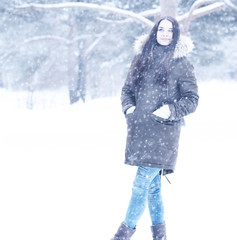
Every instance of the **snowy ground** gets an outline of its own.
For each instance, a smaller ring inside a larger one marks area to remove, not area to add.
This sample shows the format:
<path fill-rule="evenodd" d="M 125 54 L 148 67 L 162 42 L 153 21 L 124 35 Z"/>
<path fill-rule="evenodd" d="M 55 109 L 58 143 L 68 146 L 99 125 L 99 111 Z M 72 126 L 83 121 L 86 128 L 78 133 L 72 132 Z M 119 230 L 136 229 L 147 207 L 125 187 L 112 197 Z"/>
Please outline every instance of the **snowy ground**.
<path fill-rule="evenodd" d="M 111 238 L 124 217 L 130 196 L 132 184 L 136 169 L 123 164 L 126 132 L 125 120 L 121 110 L 119 97 L 101 99 L 69 106 L 66 93 L 62 91 L 55 93 L 34 94 L 34 110 L 27 109 L 27 96 L 23 93 L 10 93 L 0 89 L 0 227 L 0 240 L 89 240 L 93 239 L 104 240 Z M 176 173 L 170 176 L 171 185 L 163 178 L 163 196 L 165 205 L 168 240 L 201 240 L 220 239 L 237 240 L 236 230 L 237 202 L 236 186 L 237 180 L 236 172 L 237 150 L 236 140 L 237 130 L 236 124 L 237 120 L 236 106 L 237 100 L 237 83 L 212 81 L 207 83 L 200 83 L 200 104 L 196 113 L 186 118 L 186 125 L 182 133 L 178 163 Z M 151 239 L 149 214 L 147 210 L 138 224 L 133 240 L 147 240 Z"/>

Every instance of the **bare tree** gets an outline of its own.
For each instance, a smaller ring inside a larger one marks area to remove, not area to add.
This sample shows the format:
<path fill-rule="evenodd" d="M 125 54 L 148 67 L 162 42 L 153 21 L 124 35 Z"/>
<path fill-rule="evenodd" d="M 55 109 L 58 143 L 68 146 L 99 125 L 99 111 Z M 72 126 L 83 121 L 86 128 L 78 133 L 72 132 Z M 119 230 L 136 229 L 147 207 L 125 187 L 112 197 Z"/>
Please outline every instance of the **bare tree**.
<path fill-rule="evenodd" d="M 188 13 L 178 18 L 179 22 L 181 23 L 183 27 L 182 32 L 183 30 L 183 34 L 186 34 L 187 32 L 191 21 L 195 19 L 212 13 L 217 11 L 222 10 L 226 8 L 226 4 L 222 2 L 218 1 L 208 1 L 198 0 L 192 5 Z"/>

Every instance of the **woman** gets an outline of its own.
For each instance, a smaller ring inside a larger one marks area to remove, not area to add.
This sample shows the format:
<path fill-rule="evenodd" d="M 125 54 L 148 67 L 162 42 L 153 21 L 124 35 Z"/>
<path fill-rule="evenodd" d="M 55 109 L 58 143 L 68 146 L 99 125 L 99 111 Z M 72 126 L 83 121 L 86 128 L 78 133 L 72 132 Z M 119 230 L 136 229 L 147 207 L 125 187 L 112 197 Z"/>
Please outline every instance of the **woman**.
<path fill-rule="evenodd" d="M 123 111 L 126 117 L 128 129 L 125 157 L 125 163 L 134 166 L 138 167 L 137 173 L 134 181 L 132 195 L 125 219 L 120 226 L 112 240 L 129 240 L 134 233 L 138 221 L 145 209 L 147 202 L 148 204 L 152 224 L 151 228 L 154 240 L 166 240 L 166 231 L 164 217 L 164 211 L 161 193 L 161 175 L 173 173 L 175 169 L 178 147 L 181 126 L 183 122 L 183 117 L 195 111 L 198 104 L 198 89 L 193 71 L 193 67 L 187 59 L 185 55 L 192 50 L 192 41 L 186 37 L 180 37 L 180 32 L 178 22 L 174 19 L 170 17 L 164 17 L 157 22 L 148 37 L 142 37 L 136 45 L 136 55 L 132 63 L 125 83 L 122 89 L 122 94 L 121 98 Z"/>

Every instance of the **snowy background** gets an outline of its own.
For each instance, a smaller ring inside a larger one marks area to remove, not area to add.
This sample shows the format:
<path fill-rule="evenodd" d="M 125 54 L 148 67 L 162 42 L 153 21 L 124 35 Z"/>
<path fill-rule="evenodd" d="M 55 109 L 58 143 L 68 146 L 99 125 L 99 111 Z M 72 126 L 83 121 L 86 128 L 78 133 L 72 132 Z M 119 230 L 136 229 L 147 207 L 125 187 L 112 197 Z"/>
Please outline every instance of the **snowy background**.
<path fill-rule="evenodd" d="M 124 155 L 126 135 L 126 123 L 121 109 L 119 93 L 134 55 L 133 46 L 135 39 L 149 30 L 146 24 L 102 11 L 93 11 L 71 8 L 68 0 L 0 0 L 0 180 L 0 240 L 110 240 L 124 218 L 131 194 L 132 184 L 137 168 L 124 165 Z M 162 182 L 168 240 L 224 240 L 236 240 L 237 195 L 235 192 L 237 179 L 236 172 L 237 149 L 236 144 L 237 129 L 236 125 L 237 119 L 236 107 L 237 97 L 237 44 L 237 20 L 236 9 L 229 6 L 195 19 L 191 22 L 187 34 L 194 42 L 195 48 L 190 58 L 194 65 L 199 83 L 200 103 L 196 112 L 186 118 L 186 125 L 183 129 L 176 172 L 170 176 L 171 186 L 163 177 Z M 111 7 L 116 11 L 125 10 L 154 22 L 160 9 L 160 0 L 137 1 L 133 0 L 73 0 L 73 5 L 83 3 Z M 147 210 L 138 224 L 134 240 L 151 240 L 149 215 Z M 195 5 L 195 0 L 180 1 L 176 12 L 180 19 L 186 16 Z M 203 12 L 225 2 L 212 3 L 202 5 L 192 13 Z M 31 2 L 45 5 L 42 9 L 28 6 Z M 66 8 L 60 9 L 52 5 L 57 3 Z"/>
<path fill-rule="evenodd" d="M 130 197 L 132 182 L 137 168 L 123 165 L 126 133 L 126 124 L 121 109 L 119 96 L 88 101 L 84 104 L 80 102 L 70 106 L 67 90 L 61 89 L 56 92 L 44 91 L 34 93 L 34 110 L 30 110 L 27 104 L 28 96 L 26 92 L 14 92 L 0 89 L 0 196 L 0 240 L 7 240 L 74 240 L 78 239 L 89 240 L 94 239 L 103 240 L 111 238 L 124 218 Z M 235 192 L 237 179 L 236 172 L 236 138 L 237 132 L 236 121 L 237 83 L 230 81 L 213 81 L 199 83 L 200 103 L 197 111 L 186 118 L 186 125 L 183 129 L 182 134 L 177 168 L 175 174 L 170 175 L 171 185 L 163 178 L 163 193 L 168 240 L 198 240 L 223 239 L 236 240 L 237 195 Z M 145 212 L 137 227 L 137 231 L 133 238 L 135 240 L 151 239 L 149 213 Z"/>

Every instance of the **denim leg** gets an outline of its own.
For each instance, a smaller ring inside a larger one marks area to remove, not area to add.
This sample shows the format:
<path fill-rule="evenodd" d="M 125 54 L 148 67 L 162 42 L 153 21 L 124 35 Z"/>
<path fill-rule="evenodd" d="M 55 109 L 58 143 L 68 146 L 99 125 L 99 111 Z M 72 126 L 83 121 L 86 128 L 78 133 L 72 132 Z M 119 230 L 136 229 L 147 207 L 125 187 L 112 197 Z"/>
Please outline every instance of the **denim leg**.
<path fill-rule="evenodd" d="M 161 178 L 159 174 L 153 179 L 153 180 L 149 188 L 148 195 L 148 204 L 151 220 L 153 226 L 164 223 L 164 209 L 161 192 Z"/>
<path fill-rule="evenodd" d="M 130 228 L 134 229 L 137 224 L 138 221 L 142 215 L 146 207 L 146 206 L 148 199 L 148 192 L 150 185 L 152 181 L 159 173 L 160 169 L 155 168 L 139 167 L 138 168 L 137 173 L 135 179 L 133 183 L 132 195 L 131 198 L 127 211 L 125 219 L 124 224 Z"/>

